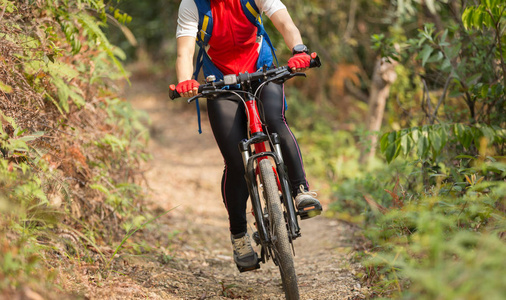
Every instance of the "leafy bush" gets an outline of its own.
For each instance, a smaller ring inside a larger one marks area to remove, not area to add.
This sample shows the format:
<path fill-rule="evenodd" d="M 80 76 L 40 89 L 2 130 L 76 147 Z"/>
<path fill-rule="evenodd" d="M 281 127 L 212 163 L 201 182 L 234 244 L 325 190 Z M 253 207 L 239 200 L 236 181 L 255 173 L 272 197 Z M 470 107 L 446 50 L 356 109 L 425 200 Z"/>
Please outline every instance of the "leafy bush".
<path fill-rule="evenodd" d="M 445 124 L 439 125 L 427 125 L 420 127 L 414 127 L 397 131 L 389 132 L 382 135 L 380 142 L 380 149 L 385 155 L 387 162 L 390 162 L 398 156 L 402 154 L 405 156 L 414 150 L 416 152 L 415 156 L 423 160 L 428 160 L 435 162 L 443 157 L 442 152 L 447 144 L 455 146 L 450 150 L 453 152 L 458 151 L 463 152 L 476 153 L 476 149 L 485 149 L 489 146 L 497 145 L 497 151 L 488 151 L 492 154 L 502 151 L 501 147 L 504 143 L 506 139 L 506 130 L 497 126 L 489 126 L 485 124 L 478 124 L 470 126 L 459 123 L 450 125 Z"/>
<path fill-rule="evenodd" d="M 504 212 L 505 182 L 487 183 L 488 194 L 477 192 L 484 187 L 478 185 L 469 189 L 463 197 L 438 196 L 421 198 L 406 205 L 399 209 L 393 209 L 378 217 L 374 225 L 366 230 L 366 234 L 377 248 L 367 256 L 365 263 L 371 275 L 381 279 L 383 291 L 395 291 L 400 298 L 411 299 L 500 299 L 506 291 L 501 274 L 506 266 L 503 258 L 506 252 L 506 245 L 504 239 L 506 216 Z"/>
<path fill-rule="evenodd" d="M 365 264 L 369 278 L 377 283 L 378 293 L 404 299 L 501 299 L 506 292 L 502 273 L 506 266 L 503 258 L 506 252 L 505 234 L 506 230 L 505 181 L 506 177 L 504 93 L 506 74 L 504 60 L 504 5 L 496 1 L 482 1 L 479 5 L 462 7 L 462 22 L 449 19 L 445 27 L 426 24 L 417 35 L 403 43 L 395 38 L 387 39 L 383 36 L 373 37 L 377 47 L 384 54 L 418 70 L 423 86 L 423 96 L 420 100 L 423 114 L 412 127 L 383 133 L 380 148 L 387 162 L 396 165 L 406 160 L 411 167 L 398 174 L 388 176 L 372 187 L 381 189 L 391 183 L 388 178 L 398 178 L 395 187 L 384 194 L 369 199 L 364 233 L 371 243 L 371 247 L 361 258 Z M 441 15 L 449 13 L 444 4 L 437 4 Z M 400 47 L 394 48 L 395 42 L 400 42 Z M 450 13 L 456 14 L 454 4 Z M 383 201 L 386 195 L 392 201 Z M 440 107 L 445 113 L 439 113 Z"/>
<path fill-rule="evenodd" d="M 149 158 L 145 148 L 148 136 L 146 115 L 134 110 L 131 105 L 118 97 L 115 81 L 128 75 L 120 62 L 125 54 L 109 42 L 102 30 L 110 16 L 106 14 L 108 7 L 103 1 L 17 1 L 1 0 L 0 7 L 5 8 L 0 17 L 0 46 L 2 50 L 0 84 L 0 213 L 0 292 L 20 289 L 25 284 L 33 284 L 35 278 L 50 278 L 51 263 L 60 264 L 62 259 L 82 259 L 89 262 L 106 263 L 101 247 L 116 240 L 124 234 L 119 223 L 133 222 L 142 212 L 142 196 L 140 163 Z M 47 281 L 37 289 L 43 292 L 52 281 Z M 121 21 L 126 21 L 124 14 L 117 13 L 116 17 Z M 53 276 L 66 276 L 62 273 Z"/>

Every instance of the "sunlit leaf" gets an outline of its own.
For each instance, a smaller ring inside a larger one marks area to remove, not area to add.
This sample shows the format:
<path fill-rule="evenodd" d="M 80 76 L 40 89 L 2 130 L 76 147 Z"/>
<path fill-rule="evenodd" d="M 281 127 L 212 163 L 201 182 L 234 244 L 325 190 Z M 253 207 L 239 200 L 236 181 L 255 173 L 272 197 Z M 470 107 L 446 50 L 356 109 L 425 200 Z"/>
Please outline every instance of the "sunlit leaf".
<path fill-rule="evenodd" d="M 387 143 L 385 151 L 384 151 L 387 161 L 390 162 L 395 158 L 396 153 L 398 149 L 398 145 L 396 143 L 396 137 L 397 133 L 394 131 L 395 132 L 390 132 L 387 138 Z"/>
<path fill-rule="evenodd" d="M 429 58 L 431 54 L 434 50 L 431 46 L 427 45 L 425 45 L 419 55 L 419 56 L 422 60 L 422 66 L 424 66 Z"/>
<path fill-rule="evenodd" d="M 407 154 L 411 149 L 412 144 L 410 144 L 410 138 L 408 134 L 406 133 L 401 136 L 401 140 L 400 142 L 403 155 L 407 155 Z"/>
<path fill-rule="evenodd" d="M 433 149 L 436 153 L 439 153 L 441 151 L 443 143 L 440 135 L 437 130 L 430 130 L 428 133 L 429 141 L 430 139 L 430 144 Z"/>
<path fill-rule="evenodd" d="M 420 158 L 424 158 L 426 156 L 429 149 L 429 142 L 428 135 L 427 131 L 423 130 L 418 140 L 418 146 L 417 153 Z"/>
<path fill-rule="evenodd" d="M 11 93 L 13 89 L 12 88 L 12 87 L 8 85 L 1 81 L 0 82 L 0 91 L 7 93 Z"/>

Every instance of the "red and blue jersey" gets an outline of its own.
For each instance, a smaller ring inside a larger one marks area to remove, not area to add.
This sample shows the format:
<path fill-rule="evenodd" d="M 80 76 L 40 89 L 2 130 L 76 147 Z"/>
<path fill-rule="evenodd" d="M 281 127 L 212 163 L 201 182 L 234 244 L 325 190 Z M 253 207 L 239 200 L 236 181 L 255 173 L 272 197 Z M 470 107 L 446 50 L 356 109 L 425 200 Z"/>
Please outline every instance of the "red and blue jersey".
<path fill-rule="evenodd" d="M 180 6 L 177 33 L 176 37 L 187 36 L 197 37 L 197 43 L 202 42 L 198 45 L 205 49 L 204 62 L 204 72 L 206 76 L 218 72 L 206 69 L 216 68 L 223 74 L 235 74 L 247 72 L 253 72 L 268 61 L 268 65 L 272 64 L 272 55 L 271 50 L 272 46 L 264 44 L 270 41 L 263 31 L 263 25 L 259 27 L 253 23 L 251 17 L 255 21 L 261 21 L 261 15 L 264 11 L 269 17 L 275 12 L 286 7 L 278 0 L 253 0 L 249 1 L 239 0 L 183 0 Z"/>
<path fill-rule="evenodd" d="M 260 46 L 257 42 L 257 29 L 247 18 L 244 13 L 239 0 L 211 0 L 211 9 L 214 20 L 214 25 L 212 35 L 209 41 L 207 52 L 212 61 L 223 74 L 235 74 L 256 71 L 256 63 L 258 59 Z"/>

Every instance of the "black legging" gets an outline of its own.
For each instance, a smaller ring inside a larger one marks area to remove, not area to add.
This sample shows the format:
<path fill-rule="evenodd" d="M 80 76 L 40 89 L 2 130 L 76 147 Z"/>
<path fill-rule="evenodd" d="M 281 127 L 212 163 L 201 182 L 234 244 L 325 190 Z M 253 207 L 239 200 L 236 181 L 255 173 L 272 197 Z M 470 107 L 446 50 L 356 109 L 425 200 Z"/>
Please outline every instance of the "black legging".
<path fill-rule="evenodd" d="M 229 100 L 232 99 L 239 100 L 236 96 L 229 92 L 216 99 L 207 101 L 209 120 L 217 143 L 225 161 L 225 167 L 222 179 L 222 196 L 229 215 L 231 234 L 246 232 L 247 228 L 246 212 L 247 200 L 249 195 L 244 175 L 244 164 L 238 148 L 239 142 L 247 137 L 247 118 L 245 113 L 244 104 L 240 101 Z M 295 137 L 289 128 L 285 118 L 284 91 L 283 85 L 269 83 L 262 88 L 260 95 L 260 101 L 258 105 L 260 112 L 264 114 L 264 122 L 267 126 L 268 131 L 278 133 L 281 138 L 281 147 L 293 193 L 295 194 L 301 184 L 308 190 L 308 185 L 303 167 L 302 157 Z"/>

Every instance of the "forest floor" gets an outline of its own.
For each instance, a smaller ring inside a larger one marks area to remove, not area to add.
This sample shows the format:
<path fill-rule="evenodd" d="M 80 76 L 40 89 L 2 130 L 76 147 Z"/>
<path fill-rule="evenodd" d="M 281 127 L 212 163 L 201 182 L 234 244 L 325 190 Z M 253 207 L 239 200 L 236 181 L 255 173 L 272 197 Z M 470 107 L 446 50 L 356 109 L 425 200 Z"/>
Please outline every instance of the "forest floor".
<path fill-rule="evenodd" d="M 146 111 L 151 119 L 150 129 L 152 137 L 148 147 L 154 158 L 146 165 L 146 180 L 149 191 L 149 203 L 160 212 L 171 210 L 147 229 L 140 231 L 130 238 L 136 242 L 124 246 L 130 249 L 136 249 L 138 255 L 126 254 L 122 250 L 114 261 L 114 272 L 106 279 L 102 279 L 99 284 L 88 286 L 84 292 L 86 299 L 131 299 L 138 298 L 161 299 L 284 299 L 279 271 L 272 261 L 261 265 L 261 269 L 240 274 L 233 261 L 226 211 L 221 199 L 220 185 L 224 162 L 215 143 L 205 112 L 202 116 L 203 134 L 198 135 L 195 109 L 186 107 L 184 100 L 177 103 L 169 101 L 164 87 L 159 87 L 147 78 L 133 78 L 132 85 L 125 92 L 125 96 L 135 108 Z M 362 269 L 353 259 L 354 237 L 355 227 L 339 221 L 321 216 L 300 222 L 302 237 L 295 241 L 295 264 L 299 282 L 301 299 L 365 299 L 369 291 L 357 278 Z M 319 194 L 325 209 L 328 204 L 328 197 Z"/>

